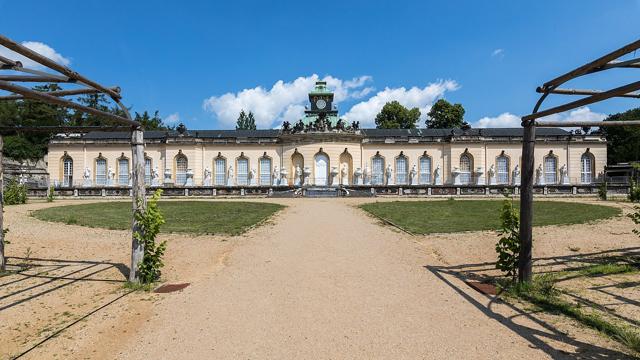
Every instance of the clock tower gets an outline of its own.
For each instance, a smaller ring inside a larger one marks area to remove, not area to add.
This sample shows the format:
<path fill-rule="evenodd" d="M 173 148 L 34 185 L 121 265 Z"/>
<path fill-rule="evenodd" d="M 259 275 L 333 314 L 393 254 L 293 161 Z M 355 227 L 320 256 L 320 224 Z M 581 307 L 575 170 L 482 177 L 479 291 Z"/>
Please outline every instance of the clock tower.
<path fill-rule="evenodd" d="M 325 116 L 330 115 L 337 115 L 337 110 L 333 110 L 333 104 L 334 94 L 328 90 L 325 81 L 317 81 L 313 90 L 309 94 L 309 100 L 311 104 L 311 109 L 304 112 L 317 115 L 324 114 Z"/>

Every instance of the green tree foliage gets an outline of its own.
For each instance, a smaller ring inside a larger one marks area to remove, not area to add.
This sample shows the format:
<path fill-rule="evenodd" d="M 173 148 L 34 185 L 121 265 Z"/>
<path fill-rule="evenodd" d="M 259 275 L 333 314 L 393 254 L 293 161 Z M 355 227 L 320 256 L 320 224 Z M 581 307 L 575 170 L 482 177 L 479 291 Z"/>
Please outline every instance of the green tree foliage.
<path fill-rule="evenodd" d="M 607 141 L 607 155 L 609 164 L 615 164 L 621 162 L 637 161 L 640 160 L 640 126 L 618 126 L 616 127 L 604 127 L 600 130 L 605 134 Z M 640 108 L 636 108 L 620 113 L 609 115 L 604 121 L 617 121 L 636 120 L 640 119 Z"/>
<path fill-rule="evenodd" d="M 20 184 L 12 178 L 7 183 L 6 187 L 4 191 L 4 196 L 3 200 L 5 205 L 10 205 L 25 204 L 27 200 L 27 194 L 26 187 Z"/>
<path fill-rule="evenodd" d="M 141 231 L 133 233 L 136 240 L 143 244 L 144 248 L 143 258 L 139 265 L 139 274 L 141 283 L 145 284 L 149 284 L 159 280 L 161 273 L 161 269 L 164 265 L 162 258 L 166 249 L 166 240 L 156 245 L 156 237 L 159 232 L 160 228 L 165 222 L 164 217 L 160 211 L 157 204 L 162 194 L 162 190 L 158 189 L 149 200 L 145 212 L 136 211 L 134 215 Z M 138 202 L 143 201 L 138 198 Z"/>
<path fill-rule="evenodd" d="M 499 239 L 496 245 L 496 251 L 498 255 L 498 259 L 495 267 L 513 279 L 517 276 L 518 258 L 520 251 L 519 218 L 511 199 L 504 199 L 503 206 L 500 217 L 502 222 L 501 228 L 498 232 Z"/>
<path fill-rule="evenodd" d="M 377 114 L 375 119 L 376 127 L 382 129 L 408 129 L 415 128 L 418 120 L 421 114 L 418 108 L 408 109 L 402 105 L 397 101 L 393 101 L 385 104 L 379 114 Z"/>
<path fill-rule="evenodd" d="M 155 113 L 151 117 L 147 110 L 142 113 L 143 114 L 135 113 L 134 120 L 141 123 L 145 130 L 170 130 L 175 128 L 172 126 L 165 124 L 160 116 L 158 111 L 153 112 Z"/>
<path fill-rule="evenodd" d="M 434 103 L 427 115 L 428 117 L 426 124 L 427 128 L 461 128 L 464 123 L 464 118 L 465 110 L 460 103 L 452 104 L 443 99 L 440 99 Z"/>
<path fill-rule="evenodd" d="M 640 206 L 636 205 L 634 207 L 634 212 L 629 214 L 628 215 L 636 225 L 640 225 Z M 640 236 L 640 229 L 634 229 L 632 230 L 636 235 Z"/>
<path fill-rule="evenodd" d="M 242 109 L 237 120 L 236 129 L 237 130 L 256 130 L 255 118 L 252 112 L 249 112 L 247 115 Z"/>

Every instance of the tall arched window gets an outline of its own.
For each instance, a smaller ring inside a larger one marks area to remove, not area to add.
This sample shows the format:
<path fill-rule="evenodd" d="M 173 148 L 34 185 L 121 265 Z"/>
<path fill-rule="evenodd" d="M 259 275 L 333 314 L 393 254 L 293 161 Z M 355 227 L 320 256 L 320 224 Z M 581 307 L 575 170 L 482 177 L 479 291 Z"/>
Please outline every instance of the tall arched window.
<path fill-rule="evenodd" d="M 244 185 L 244 186 L 248 185 L 249 161 L 247 158 L 241 157 L 237 159 L 237 184 L 240 185 Z"/>
<path fill-rule="evenodd" d="M 408 180 L 408 162 L 406 156 L 400 155 L 395 159 L 396 177 L 396 184 L 400 185 L 404 185 L 408 183 L 407 178 Z"/>
<path fill-rule="evenodd" d="M 421 184 L 431 184 L 432 180 L 431 179 L 431 167 L 432 169 L 431 158 L 425 155 L 420 158 L 419 167 L 419 175 L 420 173 L 419 182 Z"/>
<path fill-rule="evenodd" d="M 378 155 L 377 155 L 372 158 L 372 168 L 371 183 L 374 185 L 380 185 L 384 183 L 384 158 Z"/>
<path fill-rule="evenodd" d="M 544 168 L 545 184 L 557 184 L 557 158 L 552 155 L 548 155 L 544 160 Z"/>
<path fill-rule="evenodd" d="M 147 185 L 151 185 L 152 179 L 152 173 L 151 175 L 152 167 L 152 161 L 150 158 L 146 157 L 145 158 L 145 184 Z"/>
<path fill-rule="evenodd" d="M 186 172 L 187 174 L 188 164 L 188 160 L 186 156 L 182 154 L 178 154 L 176 158 L 176 185 L 179 185 L 184 186 L 186 183 L 187 179 Z"/>
<path fill-rule="evenodd" d="M 100 157 L 96 159 L 96 172 L 95 170 L 96 185 L 101 185 L 103 186 L 107 184 L 107 163 L 106 159 Z"/>
<path fill-rule="evenodd" d="M 506 155 L 502 154 L 496 160 L 497 169 L 496 170 L 496 180 L 497 184 L 509 184 L 509 159 Z"/>
<path fill-rule="evenodd" d="M 464 185 L 472 184 L 472 174 L 473 162 L 470 155 L 465 153 L 465 154 L 461 155 L 460 160 L 460 165 L 459 169 L 460 173 L 460 183 Z"/>
<path fill-rule="evenodd" d="M 68 187 L 73 185 L 73 161 L 71 157 L 67 156 L 66 156 L 63 161 L 63 185 L 64 187 Z"/>
<path fill-rule="evenodd" d="M 259 165 L 259 175 L 260 185 L 264 186 L 268 186 L 271 185 L 271 160 L 268 156 L 264 156 L 260 158 Z"/>
<path fill-rule="evenodd" d="M 593 156 L 590 152 L 585 152 L 581 157 L 581 183 L 585 184 L 589 184 L 593 183 L 594 177 L 593 178 L 594 168 L 594 161 Z"/>
<path fill-rule="evenodd" d="M 129 160 L 126 158 L 121 158 L 119 159 L 118 160 L 118 185 L 123 186 L 124 186 L 128 185 L 129 175 Z"/>
<path fill-rule="evenodd" d="M 226 179 L 226 159 L 222 157 L 219 157 L 215 159 L 214 168 L 214 177 L 215 175 L 214 181 L 215 185 L 225 185 Z"/>

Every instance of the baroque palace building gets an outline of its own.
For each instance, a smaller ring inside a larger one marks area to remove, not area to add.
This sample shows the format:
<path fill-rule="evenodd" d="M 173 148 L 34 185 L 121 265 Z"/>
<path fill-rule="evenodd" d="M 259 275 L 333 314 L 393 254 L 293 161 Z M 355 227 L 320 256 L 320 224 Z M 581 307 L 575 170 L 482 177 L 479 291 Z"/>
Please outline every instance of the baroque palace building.
<path fill-rule="evenodd" d="M 311 187 L 421 188 L 456 187 L 461 188 L 518 186 L 520 179 L 522 128 L 446 129 L 360 129 L 358 123 L 348 124 L 341 119 L 332 103 L 333 95 L 323 82 L 318 82 L 309 96 L 311 104 L 304 117 L 294 124 L 284 123 L 281 130 L 190 130 L 181 125 L 175 131 L 145 131 L 145 180 L 148 185 L 169 188 L 211 188 L 220 190 L 238 188 L 271 188 Z M 85 134 L 58 135 L 49 143 L 48 168 L 51 183 L 57 188 L 126 188 L 130 185 L 131 159 L 130 134 L 126 132 L 92 132 Z M 602 176 L 606 162 L 606 140 L 599 134 L 576 134 L 561 129 L 539 128 L 536 134 L 536 184 L 544 187 L 591 186 Z"/>

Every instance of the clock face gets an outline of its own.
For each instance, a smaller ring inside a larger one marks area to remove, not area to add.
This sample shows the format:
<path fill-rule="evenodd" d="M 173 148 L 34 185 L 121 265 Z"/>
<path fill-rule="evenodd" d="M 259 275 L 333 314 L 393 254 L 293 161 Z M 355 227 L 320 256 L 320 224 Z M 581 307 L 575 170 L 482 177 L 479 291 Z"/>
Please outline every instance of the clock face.
<path fill-rule="evenodd" d="M 324 109 L 326 107 L 326 103 L 325 100 L 321 99 L 320 99 L 316 101 L 316 107 L 319 109 Z"/>

